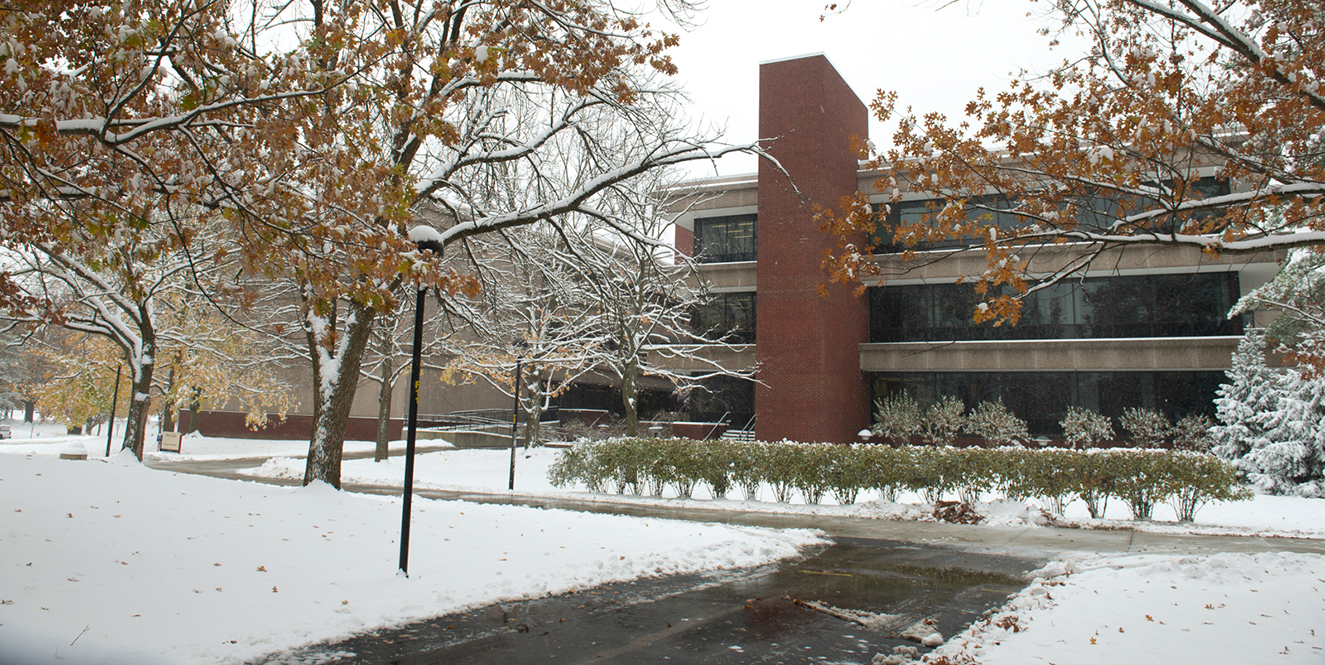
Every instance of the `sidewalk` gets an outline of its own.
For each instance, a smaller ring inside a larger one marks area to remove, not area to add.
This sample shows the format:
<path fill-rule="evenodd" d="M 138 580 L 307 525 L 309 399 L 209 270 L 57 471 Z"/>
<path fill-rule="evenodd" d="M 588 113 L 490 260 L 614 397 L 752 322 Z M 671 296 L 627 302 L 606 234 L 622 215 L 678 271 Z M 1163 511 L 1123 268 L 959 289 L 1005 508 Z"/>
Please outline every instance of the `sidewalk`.
<path fill-rule="evenodd" d="M 1163 534 L 1126 530 L 1102 530 L 1047 527 L 997 527 L 913 521 L 899 521 L 775 513 L 713 508 L 687 508 L 574 498 L 552 498 L 511 493 L 487 493 L 416 490 L 415 495 L 428 498 L 526 506 L 761 527 L 819 529 L 831 536 L 896 541 L 995 552 L 1017 553 L 1054 551 L 1065 552 L 1078 551 L 1116 554 L 1135 553 L 1191 553 L 1284 551 L 1325 554 L 1325 539 L 1248 537 Z M 345 485 L 345 490 L 381 494 L 399 494 L 399 488 Z"/>

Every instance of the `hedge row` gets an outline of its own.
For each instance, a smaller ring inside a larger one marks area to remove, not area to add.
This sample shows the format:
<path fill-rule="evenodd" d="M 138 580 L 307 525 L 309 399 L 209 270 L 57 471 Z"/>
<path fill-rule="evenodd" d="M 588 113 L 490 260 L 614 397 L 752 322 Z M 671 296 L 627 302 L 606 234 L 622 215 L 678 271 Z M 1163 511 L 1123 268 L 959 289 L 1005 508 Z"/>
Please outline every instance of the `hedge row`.
<path fill-rule="evenodd" d="M 584 440 L 563 451 L 549 471 L 549 481 L 559 487 L 582 482 L 590 491 L 659 495 L 670 485 L 680 497 L 691 498 L 697 485 L 704 484 L 716 498 L 739 486 L 747 500 L 755 500 L 761 486 L 768 486 L 777 502 L 788 502 L 795 491 L 809 504 L 817 504 L 830 492 L 840 504 L 852 504 L 861 490 L 877 490 L 884 499 L 894 500 L 901 489 L 916 492 L 931 503 L 954 492 L 960 499 L 973 503 L 986 493 L 995 492 L 1012 499 L 1038 498 L 1061 516 L 1064 505 L 1081 497 L 1093 518 L 1102 516 L 1109 497 L 1125 501 L 1135 519 L 1149 519 L 1155 504 L 1170 501 L 1181 521 L 1191 521 L 1197 508 L 1208 502 L 1246 499 L 1251 495 L 1238 484 L 1234 468 L 1213 456 L 1185 451 L 1121 449 L 1079 451 L 1062 449 L 921 447 L 710 441 L 668 438 L 623 438 L 592 442 Z"/>

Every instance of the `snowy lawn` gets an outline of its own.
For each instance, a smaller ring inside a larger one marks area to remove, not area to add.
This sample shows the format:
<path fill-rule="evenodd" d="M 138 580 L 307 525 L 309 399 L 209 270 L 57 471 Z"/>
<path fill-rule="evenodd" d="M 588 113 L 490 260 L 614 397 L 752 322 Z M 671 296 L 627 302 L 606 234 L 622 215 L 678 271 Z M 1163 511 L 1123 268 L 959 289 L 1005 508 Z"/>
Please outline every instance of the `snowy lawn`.
<path fill-rule="evenodd" d="M 123 453 L 108 460 L 62 461 L 52 455 L 0 455 L 0 650 L 2 663 L 156 663 L 239 662 L 257 655 L 507 599 L 545 595 L 641 576 L 758 565 L 798 555 L 802 547 L 823 541 L 818 534 L 415 499 L 409 579 L 396 575 L 400 510 L 399 499 L 342 493 L 323 485 L 295 489 L 153 471 Z M 5 442 L 0 452 L 18 451 L 34 443 Z"/>
<path fill-rule="evenodd" d="M 168 662 L 241 660 L 256 654 L 509 597 L 535 595 L 643 574 L 748 564 L 792 555 L 815 536 L 801 532 L 782 533 L 423 500 L 416 502 L 411 580 L 394 577 L 400 512 L 395 500 L 335 493 L 327 488 L 286 489 L 161 473 L 115 461 L 61 462 L 53 459 L 68 440 L 51 436 L 44 442 L 5 441 L 0 452 L 31 452 L 42 457 L 0 455 L 0 500 L 23 513 L 0 512 L 0 569 L 19 572 L 0 579 L 0 655 L 22 647 L 40 663 L 57 656 L 78 664 L 85 654 L 118 653 L 121 662 L 152 662 L 126 645 L 148 644 Z M 955 664 L 1174 662 L 1325 663 L 1325 556 L 1293 553 L 1225 554 L 1206 556 L 1075 557 L 1052 564 L 1005 608 L 938 649 Z M 1325 500 L 1259 496 L 1251 501 L 1208 506 L 1197 514 L 1198 525 L 1178 525 L 1163 506 L 1152 523 L 1132 523 L 1120 502 L 1110 501 L 1109 519 L 1091 524 L 1177 532 L 1325 536 Z M 416 463 L 419 487 L 505 492 L 510 452 L 479 450 L 423 454 Z M 786 512 L 819 512 L 876 518 L 919 519 L 926 513 L 918 498 L 905 496 L 896 504 L 863 498 L 857 506 L 809 506 L 705 498 L 692 505 Z M 555 489 L 545 479 L 556 450 L 535 449 L 517 454 L 517 491 L 606 501 L 684 503 L 677 499 L 591 494 L 580 488 Z M 345 462 L 345 482 L 400 484 L 404 460 Z M 250 451 L 280 444 L 203 438 L 191 448 L 207 458 L 251 456 Z M 1027 508 L 1002 503 L 981 505 L 1001 524 L 1026 526 Z M 302 476 L 303 460 L 276 457 L 252 474 Z M 1069 505 L 1068 518 L 1085 521 L 1083 505 Z M 906 663 L 911 656 L 875 657 L 875 663 Z M 296 441 L 289 454 L 304 452 Z"/>
<path fill-rule="evenodd" d="M 1325 662 L 1325 559 L 1319 555 L 1284 553 L 1240 554 L 1228 553 L 1199 557 L 1141 555 L 1055 563 L 997 614 L 980 621 L 936 651 L 954 664 L 1019 665 L 1034 663 L 1105 665 L 1120 663 L 1262 663 L 1316 665 Z"/>

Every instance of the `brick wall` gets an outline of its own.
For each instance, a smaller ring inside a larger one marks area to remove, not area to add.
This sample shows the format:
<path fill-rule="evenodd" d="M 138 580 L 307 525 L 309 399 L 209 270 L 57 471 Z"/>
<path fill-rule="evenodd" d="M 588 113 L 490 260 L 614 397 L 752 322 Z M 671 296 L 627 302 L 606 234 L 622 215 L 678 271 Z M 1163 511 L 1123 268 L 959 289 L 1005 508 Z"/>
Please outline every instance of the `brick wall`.
<path fill-rule="evenodd" d="M 867 299 L 855 297 L 849 284 L 832 286 L 826 299 L 817 290 L 827 277 L 820 264 L 825 250 L 833 245 L 813 221 L 813 205 L 831 206 L 857 190 L 857 157 L 851 150 L 851 137 L 867 138 L 868 110 L 824 56 L 809 57 L 762 64 L 760 68 L 760 137 L 777 138 L 765 147 L 778 159 L 796 185 L 767 161 L 759 165 L 757 350 L 760 366 L 756 391 L 756 435 L 759 440 L 854 442 L 858 431 L 869 424 L 868 390 L 859 366 L 858 344 L 868 341 Z"/>
<path fill-rule="evenodd" d="M 694 232 L 679 226 L 674 226 L 675 237 L 674 240 L 674 247 L 683 255 L 690 257 L 694 257 Z"/>

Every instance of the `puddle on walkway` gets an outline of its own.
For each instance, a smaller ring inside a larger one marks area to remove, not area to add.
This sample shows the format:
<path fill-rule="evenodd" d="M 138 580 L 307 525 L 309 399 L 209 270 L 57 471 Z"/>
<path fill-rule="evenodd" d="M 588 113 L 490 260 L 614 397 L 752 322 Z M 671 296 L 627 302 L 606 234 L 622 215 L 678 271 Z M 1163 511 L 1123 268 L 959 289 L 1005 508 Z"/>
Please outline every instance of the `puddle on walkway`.
<path fill-rule="evenodd" d="M 876 653 L 892 653 L 894 645 L 921 646 L 898 635 L 918 622 L 927 621 L 926 628 L 947 637 L 963 630 L 985 610 L 998 607 L 1026 584 L 1025 574 L 1044 561 L 896 542 L 846 538 L 800 562 L 754 570 L 674 577 L 603 586 L 575 594 L 497 605 L 265 660 L 265 664 L 323 662 L 377 664 L 469 663 L 481 664 L 558 663 L 780 663 L 793 662 L 868 663 Z M 346 656 L 337 661 L 325 657 L 332 653 Z"/>

